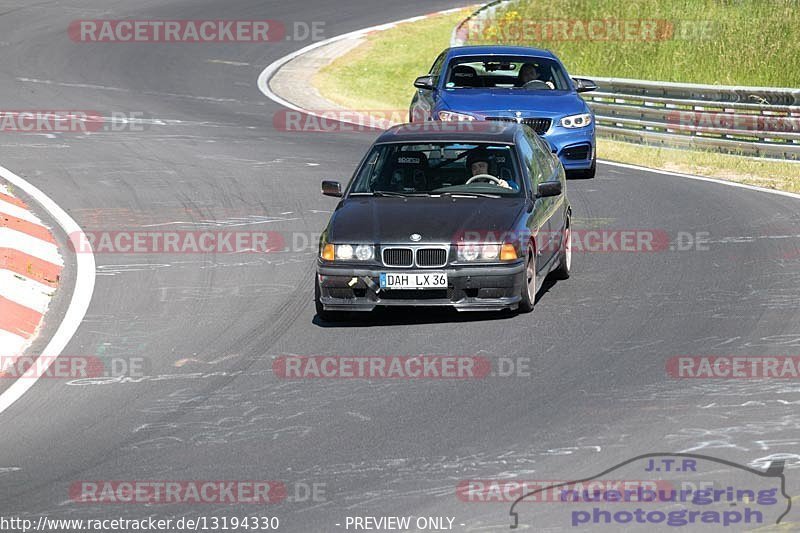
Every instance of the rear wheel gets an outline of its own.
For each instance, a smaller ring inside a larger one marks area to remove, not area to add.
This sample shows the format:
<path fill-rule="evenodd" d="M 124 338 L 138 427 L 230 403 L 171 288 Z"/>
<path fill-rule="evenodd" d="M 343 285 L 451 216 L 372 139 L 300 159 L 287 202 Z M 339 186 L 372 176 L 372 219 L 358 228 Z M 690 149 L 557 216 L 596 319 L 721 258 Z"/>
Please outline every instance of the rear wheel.
<path fill-rule="evenodd" d="M 568 279 L 570 275 L 572 259 L 572 236 L 571 231 L 570 222 L 568 219 L 564 233 L 564 237 L 559 255 L 559 265 L 557 269 L 553 271 L 555 278 L 561 280 Z"/>
<path fill-rule="evenodd" d="M 529 252 L 525 270 L 525 282 L 522 288 L 521 300 L 518 308 L 521 313 L 527 313 L 533 311 L 536 293 L 536 266 L 535 255 L 532 246 Z"/>

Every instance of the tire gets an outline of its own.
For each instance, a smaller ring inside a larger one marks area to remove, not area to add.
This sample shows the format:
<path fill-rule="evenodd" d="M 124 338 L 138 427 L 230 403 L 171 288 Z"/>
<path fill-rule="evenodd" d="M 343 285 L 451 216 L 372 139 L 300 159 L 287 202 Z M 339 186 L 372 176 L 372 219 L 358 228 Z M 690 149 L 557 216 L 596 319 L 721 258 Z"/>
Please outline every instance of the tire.
<path fill-rule="evenodd" d="M 528 260 L 526 261 L 525 278 L 526 281 L 522 288 L 521 300 L 518 307 L 519 313 L 528 313 L 533 311 L 536 294 L 536 266 L 535 255 L 532 250 L 533 250 L 532 246 L 528 254 Z"/>
<path fill-rule="evenodd" d="M 559 280 L 565 280 L 570 277 L 572 258 L 572 240 L 571 225 L 568 218 L 566 226 L 564 241 L 565 245 L 563 245 L 559 253 L 559 266 L 553 272 L 554 277 Z"/>
<path fill-rule="evenodd" d="M 592 160 L 592 164 L 590 168 L 585 170 L 582 170 L 577 173 L 577 176 L 583 179 L 591 179 L 595 178 L 596 172 L 596 157 Z"/>

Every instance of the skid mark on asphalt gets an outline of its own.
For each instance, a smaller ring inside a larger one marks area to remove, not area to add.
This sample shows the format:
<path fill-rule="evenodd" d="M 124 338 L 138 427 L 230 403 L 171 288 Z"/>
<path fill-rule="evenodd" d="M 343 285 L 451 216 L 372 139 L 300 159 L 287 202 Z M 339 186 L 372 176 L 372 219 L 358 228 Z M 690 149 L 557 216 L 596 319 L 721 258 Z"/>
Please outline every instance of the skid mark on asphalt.
<path fill-rule="evenodd" d="M 268 283 L 266 284 L 257 284 L 226 286 L 165 286 L 153 288 L 159 295 L 159 302 L 202 301 L 236 298 L 258 298 L 268 295 L 287 294 L 295 290 L 295 285 L 280 283 Z"/>
<path fill-rule="evenodd" d="M 154 96 L 187 99 L 206 102 L 233 103 L 245 105 L 252 105 L 265 106 L 269 104 L 262 100 L 252 101 L 248 101 L 231 98 L 227 98 L 208 96 L 201 96 L 188 94 L 153 91 L 136 91 L 126 88 L 94 84 L 66 82 L 34 78 L 18 77 L 15 80 L 23 83 L 51 85 L 70 88 L 87 89 L 117 92 Z"/>
<path fill-rule="evenodd" d="M 282 216 L 276 216 L 251 215 L 244 217 L 238 217 L 226 220 L 204 220 L 194 221 L 188 220 L 166 222 L 142 225 L 146 228 L 172 226 L 199 227 L 240 227 L 266 224 L 276 222 L 285 222 L 299 220 L 297 217 L 290 218 Z"/>
<path fill-rule="evenodd" d="M 261 267 L 266 265 L 275 267 L 303 265 L 308 264 L 311 257 L 315 255 L 315 252 L 308 252 L 300 254 L 296 257 L 279 257 L 279 252 L 269 253 L 269 258 L 262 255 L 249 261 L 220 262 L 208 260 L 196 261 L 183 261 L 167 263 L 155 263 L 151 264 L 143 263 L 98 265 L 96 276 L 114 276 L 128 273 L 132 273 L 161 270 L 166 268 L 175 269 L 179 268 L 204 270 L 209 269 L 223 269 L 247 267 Z M 241 258 L 243 254 L 230 254 L 230 257 Z"/>

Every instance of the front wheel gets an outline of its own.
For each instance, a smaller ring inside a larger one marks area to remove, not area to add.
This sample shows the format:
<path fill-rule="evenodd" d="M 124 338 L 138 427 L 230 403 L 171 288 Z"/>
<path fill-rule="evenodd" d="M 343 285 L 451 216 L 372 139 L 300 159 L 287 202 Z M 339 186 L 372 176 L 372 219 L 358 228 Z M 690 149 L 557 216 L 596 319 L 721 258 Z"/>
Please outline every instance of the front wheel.
<path fill-rule="evenodd" d="M 592 164 L 589 169 L 574 171 L 574 177 L 582 179 L 591 179 L 595 178 L 596 172 L 596 161 L 597 163 L 596 157 L 592 160 Z"/>
<path fill-rule="evenodd" d="M 570 222 L 568 219 L 564 234 L 561 249 L 559 252 L 559 266 L 553 272 L 556 279 L 564 280 L 569 278 L 571 270 L 572 256 L 572 239 Z"/>
<path fill-rule="evenodd" d="M 525 282 L 522 288 L 521 300 L 518 308 L 521 313 L 528 313 L 533 311 L 536 293 L 536 265 L 535 254 L 532 247 L 528 254 L 528 260 L 526 261 L 525 276 Z"/>

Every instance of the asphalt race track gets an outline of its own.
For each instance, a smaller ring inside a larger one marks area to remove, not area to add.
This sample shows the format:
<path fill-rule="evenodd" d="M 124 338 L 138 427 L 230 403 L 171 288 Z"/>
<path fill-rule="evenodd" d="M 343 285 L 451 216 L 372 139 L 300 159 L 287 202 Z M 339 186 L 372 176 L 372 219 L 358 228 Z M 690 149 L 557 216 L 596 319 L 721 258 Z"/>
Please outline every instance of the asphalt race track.
<path fill-rule="evenodd" d="M 90 518 L 275 515 L 283 532 L 340 531 L 347 515 L 455 516 L 454 531 L 498 531 L 509 527 L 508 504 L 467 504 L 453 495 L 460 480 L 517 476 L 540 479 L 580 479 L 639 454 L 663 451 L 700 453 L 762 468 L 770 458 L 786 458 L 787 492 L 800 495 L 800 390 L 796 380 L 682 380 L 666 376 L 665 360 L 679 354 L 791 355 L 800 353 L 800 216 L 796 199 L 716 184 L 600 164 L 597 179 L 568 182 L 577 228 L 659 229 L 672 237 L 699 233 L 704 245 L 649 253 L 576 253 L 571 280 L 547 284 L 532 315 L 387 312 L 343 324 L 324 324 L 314 318 L 313 277 L 316 243 L 270 254 L 96 255 L 97 275 L 92 307 L 64 354 L 142 357 L 148 361 L 148 379 L 92 384 L 42 379 L 0 417 L 0 515 L 24 517 Z M 5 109 L 76 109 L 143 114 L 150 119 L 142 131 L 101 132 L 89 135 L 1 133 L 0 163 L 46 192 L 86 230 L 173 229 L 266 229 L 300 236 L 320 233 L 337 201 L 318 194 L 321 179 L 347 180 L 375 135 L 360 133 L 290 133 L 275 130 L 271 117 L 282 108 L 260 94 L 255 81 L 265 65 L 309 43 L 286 41 L 267 44 L 73 43 L 65 32 L 71 20 L 83 18 L 182 19 L 266 19 L 325 22 L 325 37 L 458 5 L 438 0 L 378 3 L 363 0 L 271 2 L 252 0 L 181 0 L 32 2 L 0 0 L 0 95 Z M 273 357 L 289 355 L 392 355 L 453 354 L 529 361 L 530 374 L 472 380 L 282 380 L 272 374 Z M 70 502 L 69 489 L 78 480 L 156 480 L 285 480 L 293 499 L 262 509 L 249 504 L 163 505 L 90 504 Z M 52 332 L 67 301 L 60 293 L 42 336 Z M 294 488 L 316 483 L 325 493 L 316 498 L 296 497 Z M 520 517 L 522 524 L 532 516 L 529 505 Z"/>

